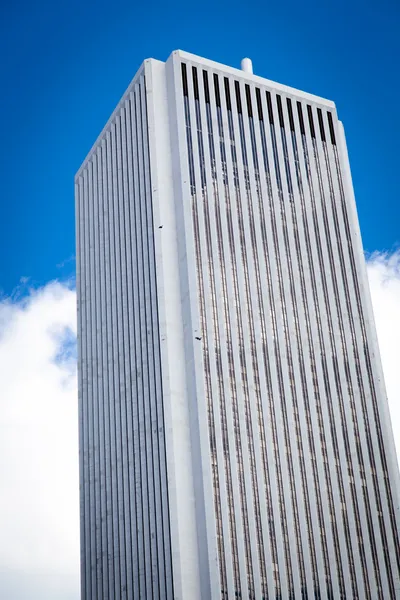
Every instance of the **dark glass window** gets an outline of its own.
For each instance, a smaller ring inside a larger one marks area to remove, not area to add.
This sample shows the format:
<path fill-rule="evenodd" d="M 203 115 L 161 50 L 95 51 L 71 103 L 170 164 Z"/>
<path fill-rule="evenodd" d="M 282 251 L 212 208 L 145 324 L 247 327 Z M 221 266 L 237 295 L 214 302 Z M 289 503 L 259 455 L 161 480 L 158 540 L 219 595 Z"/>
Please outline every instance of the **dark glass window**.
<path fill-rule="evenodd" d="M 315 138 L 315 130 L 313 118 L 312 109 L 310 105 L 307 105 L 308 118 L 309 120 L 310 131 L 312 138 Z"/>
<path fill-rule="evenodd" d="M 330 133 L 331 141 L 333 145 L 336 145 L 336 141 L 334 128 L 333 124 L 332 113 L 330 112 L 328 112 L 328 122 Z"/>
<path fill-rule="evenodd" d="M 271 95 L 269 91 L 266 92 L 267 104 L 269 119 L 270 124 L 274 124 L 274 120 L 272 106 Z"/>
<path fill-rule="evenodd" d="M 230 92 L 229 79 L 225 77 L 224 80 L 225 94 L 226 98 L 227 110 L 230 111 L 231 111 L 231 99 Z"/>
<path fill-rule="evenodd" d="M 253 116 L 253 113 L 251 99 L 250 87 L 247 83 L 245 87 L 246 99 L 248 114 L 248 116 L 251 117 Z"/>
<path fill-rule="evenodd" d="M 287 105 L 289 118 L 289 122 L 291 131 L 293 131 L 295 130 L 294 123 L 293 112 L 291 99 L 289 98 L 287 98 Z"/>
<path fill-rule="evenodd" d="M 197 101 L 199 98 L 199 93 L 198 80 L 197 71 L 196 67 L 192 67 L 193 84 L 194 92 L 194 96 Z"/>
<path fill-rule="evenodd" d="M 208 105 L 210 102 L 209 86 L 208 79 L 208 75 L 207 71 L 203 70 L 203 78 L 204 90 L 205 100 Z"/>
<path fill-rule="evenodd" d="M 221 105 L 220 92 L 219 86 L 219 82 L 218 75 L 216 74 L 213 75 L 214 83 L 214 87 L 216 103 L 217 107 L 220 107 Z"/>
<path fill-rule="evenodd" d="M 187 64 L 183 63 L 181 65 L 182 74 L 182 78 L 183 92 L 184 96 L 188 96 L 188 91 L 187 76 L 187 72 L 186 65 Z"/>
<path fill-rule="evenodd" d="M 242 112 L 242 106 L 240 93 L 240 89 L 239 82 L 237 81 L 235 81 L 235 90 L 237 109 L 239 114 L 243 113 Z"/>
<path fill-rule="evenodd" d="M 282 96 L 278 95 L 276 97 L 278 111 L 279 121 L 281 127 L 284 127 L 284 122 L 281 97 Z"/>
<path fill-rule="evenodd" d="M 297 104 L 297 109 L 299 118 L 300 128 L 301 134 L 305 134 L 305 129 L 303 115 L 301 102 L 298 101 Z"/>
<path fill-rule="evenodd" d="M 256 100 L 257 104 L 258 116 L 260 121 L 263 121 L 263 114 L 261 98 L 261 93 L 259 88 L 256 88 Z"/>
<path fill-rule="evenodd" d="M 321 138 L 324 143 L 326 141 L 325 130 L 323 120 L 322 110 L 319 108 L 318 107 L 317 112 Z"/>

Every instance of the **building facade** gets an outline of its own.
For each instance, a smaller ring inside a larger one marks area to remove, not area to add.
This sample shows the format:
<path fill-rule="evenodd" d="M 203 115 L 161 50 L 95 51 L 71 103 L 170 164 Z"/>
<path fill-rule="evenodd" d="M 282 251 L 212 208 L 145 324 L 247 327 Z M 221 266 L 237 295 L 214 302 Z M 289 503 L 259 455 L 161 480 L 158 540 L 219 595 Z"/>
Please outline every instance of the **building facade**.
<path fill-rule="evenodd" d="M 254 76 L 245 60 L 244 72 L 177 50 L 165 63 L 151 59 L 144 62 L 76 176 L 77 268 L 79 367 L 81 543 L 82 600 L 158 599 L 162 600 L 253 599 L 400 599 L 399 474 L 376 336 L 344 134 L 333 102 Z"/>

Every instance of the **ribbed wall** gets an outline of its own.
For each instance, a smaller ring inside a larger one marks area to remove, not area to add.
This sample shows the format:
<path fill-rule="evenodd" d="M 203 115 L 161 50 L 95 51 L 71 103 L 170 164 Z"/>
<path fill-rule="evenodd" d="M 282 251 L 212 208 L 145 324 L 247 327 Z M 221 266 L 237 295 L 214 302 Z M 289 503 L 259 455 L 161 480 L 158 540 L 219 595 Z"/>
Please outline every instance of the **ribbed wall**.
<path fill-rule="evenodd" d="M 356 243 L 356 230 L 344 182 L 345 152 L 335 110 L 295 95 L 290 95 L 186 59 L 181 65 L 184 112 L 186 131 L 191 210 L 200 332 L 196 342 L 202 346 L 204 397 L 196 399 L 207 406 L 208 441 L 221 598 L 298 598 L 399 599 L 399 566 L 400 556 L 395 491 L 389 479 L 387 447 L 382 420 L 382 395 L 367 313 L 360 250 Z"/>
<path fill-rule="evenodd" d="M 282 600 L 308 598 L 386 600 L 400 599 L 400 567 L 398 478 L 373 325 L 343 133 L 332 103 L 176 50 L 166 64 L 146 60 L 76 177 L 82 600 L 163 599 L 195 600 L 226 599 Z M 153 229 L 153 203 L 157 238 Z"/>
<path fill-rule="evenodd" d="M 76 183 L 79 373 L 82 600 L 173 599 L 173 593 L 162 389 L 152 207 L 145 84 L 143 72 L 139 72 L 77 176 Z"/>

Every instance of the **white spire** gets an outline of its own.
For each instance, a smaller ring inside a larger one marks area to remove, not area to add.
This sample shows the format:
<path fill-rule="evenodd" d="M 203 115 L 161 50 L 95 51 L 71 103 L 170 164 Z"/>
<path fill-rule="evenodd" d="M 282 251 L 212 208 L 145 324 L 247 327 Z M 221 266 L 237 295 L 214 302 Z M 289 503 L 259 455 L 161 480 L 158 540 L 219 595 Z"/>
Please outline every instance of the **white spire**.
<path fill-rule="evenodd" d="M 253 74 L 253 68 L 251 59 L 247 58 L 243 58 L 241 62 L 241 68 L 244 72 Z"/>

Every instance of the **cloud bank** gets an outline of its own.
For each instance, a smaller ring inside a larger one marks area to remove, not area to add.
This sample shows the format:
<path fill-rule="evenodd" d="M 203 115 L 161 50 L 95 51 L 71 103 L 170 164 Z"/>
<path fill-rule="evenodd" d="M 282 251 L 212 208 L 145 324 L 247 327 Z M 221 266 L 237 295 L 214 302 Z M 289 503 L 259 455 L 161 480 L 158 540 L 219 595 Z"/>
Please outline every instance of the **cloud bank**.
<path fill-rule="evenodd" d="M 367 262 L 369 281 L 381 356 L 392 422 L 393 431 L 396 445 L 398 459 L 400 463 L 400 370 L 399 366 L 400 350 L 400 250 L 393 253 L 374 253 Z"/>
<path fill-rule="evenodd" d="M 6 299 L 0 302 L 0 519 L 0 597 L 9 600 L 79 600 L 78 460 L 76 353 L 75 291 L 67 285 L 54 282 L 39 290 L 29 292 L 23 299 Z M 400 457 L 400 372 L 398 361 L 400 354 L 400 252 L 392 254 L 374 254 L 368 262 L 368 273 L 398 455 Z"/>
<path fill-rule="evenodd" d="M 0 596 L 6 600 L 79 600 L 78 465 L 77 404 L 76 364 L 72 340 L 76 336 L 75 292 L 65 285 L 51 283 L 40 290 L 31 292 L 22 300 L 4 300 L 0 305 L 0 512 Z"/>

